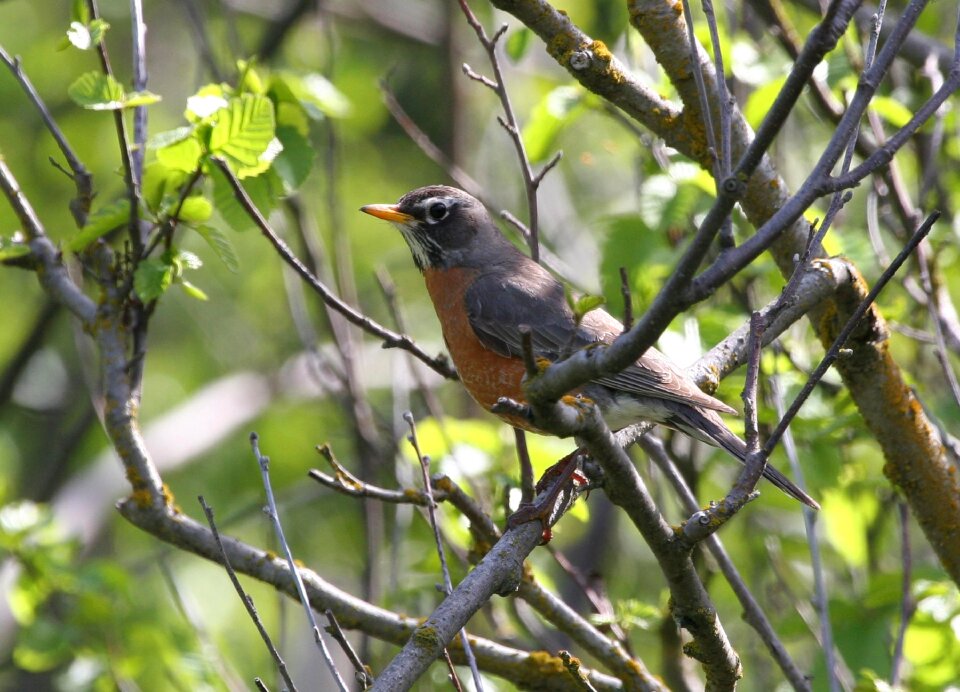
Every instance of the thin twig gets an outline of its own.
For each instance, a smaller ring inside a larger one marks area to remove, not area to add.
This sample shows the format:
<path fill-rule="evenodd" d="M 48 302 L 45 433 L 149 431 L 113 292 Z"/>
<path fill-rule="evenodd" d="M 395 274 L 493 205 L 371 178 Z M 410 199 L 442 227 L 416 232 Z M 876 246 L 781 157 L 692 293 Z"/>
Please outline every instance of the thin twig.
<path fill-rule="evenodd" d="M 504 25 L 490 38 L 470 8 L 467 0 L 459 0 L 460 7 L 468 23 L 475 32 L 480 43 L 486 52 L 494 75 L 493 81 L 473 71 L 467 64 L 463 65 L 464 73 L 469 77 L 486 85 L 496 93 L 500 101 L 504 116 L 497 118 L 510 137 L 516 151 L 524 185 L 529 217 L 527 241 L 533 261 L 539 262 L 540 257 L 539 242 L 539 217 L 537 192 L 544 176 L 560 159 L 560 155 L 555 155 L 539 174 L 535 174 L 528 156 L 505 82 L 497 53 L 497 44 L 508 28 Z"/>
<path fill-rule="evenodd" d="M 816 529 L 817 512 L 811 508 L 802 506 L 805 532 L 810 553 L 814 584 L 814 595 L 813 604 L 816 609 L 820 626 L 821 648 L 824 653 L 828 685 L 831 692 L 836 692 L 840 687 L 829 607 L 829 598 L 826 585 L 819 539 Z M 783 446 L 789 462 L 793 478 L 800 489 L 806 491 L 803 471 L 791 429 L 786 428 L 783 438 Z M 768 380 L 777 416 L 782 419 L 784 413 L 784 399 L 779 377 L 775 372 Z"/>
<path fill-rule="evenodd" d="M 633 325 L 633 309 L 631 288 L 626 267 L 621 266 L 619 270 L 621 295 L 623 300 L 623 332 L 629 331 Z"/>
<path fill-rule="evenodd" d="M 529 504 L 534 501 L 536 493 L 534 473 L 524 431 L 519 428 L 514 428 L 515 442 L 520 468 L 521 504 Z"/>
<path fill-rule="evenodd" d="M 703 510 L 698 509 L 682 526 L 681 532 L 684 539 L 691 542 L 700 541 L 715 532 L 749 502 L 758 497 L 756 487 L 766 467 L 768 452 L 760 448 L 757 418 L 757 391 L 763 335 L 763 317 L 759 311 L 751 314 L 746 377 L 742 397 L 744 403 L 745 431 L 747 450 L 743 465 L 734 485 L 722 500 Z"/>
<path fill-rule="evenodd" d="M 368 666 L 365 666 L 348 640 L 343 632 L 335 615 L 332 610 L 328 608 L 323 612 L 328 621 L 328 625 L 325 629 L 334 639 L 340 646 L 353 666 L 355 671 L 355 677 L 358 683 L 362 684 L 363 689 L 367 689 L 372 681 L 373 677 Z"/>
<path fill-rule="evenodd" d="M 134 256 L 140 256 L 143 250 L 144 240 L 140 227 L 139 207 L 140 195 L 139 181 L 134 168 L 130 143 L 128 137 L 124 115 L 121 109 L 112 110 L 123 169 L 127 195 L 130 205 L 130 216 L 127 223 L 130 241 Z M 100 60 L 102 73 L 110 77 L 114 76 L 108 51 L 104 40 L 97 41 L 97 53 Z M 97 0 L 86 0 L 92 20 L 101 19 Z"/>
<path fill-rule="evenodd" d="M 416 123 L 403 108 L 385 80 L 381 79 L 378 83 L 382 98 L 384 103 L 396 122 L 428 158 L 436 163 L 462 188 L 478 199 L 482 198 L 482 186 L 444 153 Z"/>
<path fill-rule="evenodd" d="M 256 207 L 236 177 L 223 159 L 213 157 L 213 161 L 225 176 L 240 204 L 277 251 L 283 260 L 289 265 L 317 292 L 327 305 L 341 314 L 350 322 L 384 341 L 384 346 L 400 348 L 411 353 L 443 377 L 451 379 L 456 379 L 456 372 L 443 357 L 434 358 L 425 353 L 408 335 L 400 334 L 386 328 L 341 300 L 306 267 L 292 252 L 283 240 L 276 234 Z"/>
<path fill-rule="evenodd" d="M 407 412 L 402 415 L 410 430 L 408 439 L 419 461 L 423 477 L 424 489 L 430 501 L 426 505 L 430 524 L 434 534 L 435 543 L 439 558 L 444 582 L 443 589 L 444 596 L 448 597 L 453 593 L 453 587 L 439 526 L 436 515 L 436 504 L 433 498 L 429 469 L 429 457 L 422 453 L 417 438 L 415 421 L 411 413 Z M 461 628 L 459 633 L 464 653 L 469 663 L 475 685 L 478 692 L 482 692 L 483 688 L 482 682 L 465 628 Z M 456 678 L 456 674 L 451 663 L 451 673 Z"/>
<path fill-rule="evenodd" d="M 251 433 L 250 438 L 251 447 L 259 465 L 268 505 L 265 509 L 273 525 L 278 540 L 285 554 L 290 572 L 294 580 L 300 600 L 312 630 L 315 642 L 327 666 L 330 673 L 341 692 L 347 692 L 347 687 L 335 665 L 329 650 L 323 638 L 305 589 L 302 579 L 292 554 L 290 547 L 285 538 L 272 489 L 269 473 L 269 458 L 261 454 L 259 447 L 259 436 L 255 433 Z"/>
<path fill-rule="evenodd" d="M 221 557 L 222 563 L 235 589 L 275 663 L 282 678 L 288 690 L 295 692 L 297 689 L 288 671 L 284 660 L 274 645 L 270 636 L 262 622 L 257 611 L 252 598 L 244 590 L 236 574 L 224 549 L 218 528 L 215 523 L 213 510 L 205 501 L 204 497 L 200 495 L 198 500 L 203 511 Z"/>
<path fill-rule="evenodd" d="M 0 58 L 8 67 L 39 113 L 47 129 L 54 138 L 70 169 L 69 175 L 76 187 L 77 197 L 69 204 L 71 212 L 78 227 L 82 227 L 86 222 L 93 199 L 93 177 L 76 155 L 59 126 L 30 80 L 23 71 L 19 58 L 12 58 L 0 45 Z"/>
<path fill-rule="evenodd" d="M 902 583 L 900 620 L 891 663 L 891 684 L 895 689 L 900 686 L 903 673 L 904 649 L 906 633 L 917 605 L 912 593 L 912 554 L 909 533 L 909 512 L 907 503 L 902 500 L 897 502 L 901 544 Z"/>
<path fill-rule="evenodd" d="M 838 357 L 842 348 L 878 295 L 920 243 L 930 232 L 941 213 L 935 211 L 930 214 L 915 232 L 903 249 L 878 279 L 876 283 L 848 320 L 821 361 L 769 437 L 764 447 L 767 453 L 771 452 L 803 404 L 829 368 Z"/>
<path fill-rule="evenodd" d="M 745 621 L 756 631 L 785 676 L 795 690 L 809 692 L 812 688 L 810 682 L 797 666 L 778 637 L 774 628 L 735 567 L 718 536 L 714 533 L 708 536 L 703 543 L 717 562 L 720 570 L 736 595 L 743 609 Z M 696 498 L 670 458 L 662 442 L 653 436 L 645 435 L 639 441 L 644 450 L 666 476 L 678 495 L 687 512 L 696 512 L 699 506 Z"/>

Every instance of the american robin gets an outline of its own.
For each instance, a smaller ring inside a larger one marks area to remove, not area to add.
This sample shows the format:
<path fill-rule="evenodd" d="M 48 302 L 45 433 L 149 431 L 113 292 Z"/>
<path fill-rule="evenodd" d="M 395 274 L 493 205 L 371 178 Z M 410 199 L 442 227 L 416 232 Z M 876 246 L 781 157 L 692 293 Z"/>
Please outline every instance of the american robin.
<path fill-rule="evenodd" d="M 554 361 L 565 351 L 615 339 L 623 330 L 622 324 L 603 309 L 591 310 L 577 323 L 559 280 L 512 245 L 503 235 L 481 203 L 464 191 L 446 186 L 429 186 L 410 191 L 396 203 L 362 206 L 361 211 L 393 223 L 403 235 L 422 274 L 440 322 L 446 345 L 466 389 L 479 404 L 489 411 L 501 396 L 523 401 L 522 381 L 525 374 L 520 325 L 528 325 L 535 357 Z M 577 392 L 595 401 L 611 431 L 645 420 L 663 424 L 709 444 L 721 447 L 743 463 L 747 445 L 725 426 L 718 412 L 735 414 L 736 410 L 700 390 L 684 372 L 653 346 L 631 366 L 618 373 L 589 382 Z M 814 509 L 820 506 L 769 463 L 762 475 L 783 491 Z M 525 418 L 500 414 L 510 425 L 541 433 Z"/>

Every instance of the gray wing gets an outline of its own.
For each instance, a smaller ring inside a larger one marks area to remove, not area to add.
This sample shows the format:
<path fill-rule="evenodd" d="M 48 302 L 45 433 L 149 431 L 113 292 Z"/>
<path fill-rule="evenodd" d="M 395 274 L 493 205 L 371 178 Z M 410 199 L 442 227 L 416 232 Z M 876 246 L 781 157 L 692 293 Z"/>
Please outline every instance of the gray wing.
<path fill-rule="evenodd" d="M 594 343 L 611 341 L 622 332 L 622 324 L 603 309 L 588 312 L 578 327 L 564 296 L 562 285 L 535 263 L 527 272 L 516 279 L 505 279 L 502 275 L 490 274 L 478 278 L 464 296 L 471 326 L 484 346 L 504 356 L 522 357 L 522 345 L 518 325 L 525 324 L 530 327 L 533 350 L 536 356 L 555 360 L 566 350 L 576 350 Z M 638 395 L 670 400 L 728 413 L 737 413 L 734 409 L 701 391 L 681 370 L 655 348 L 650 348 L 635 364 L 612 376 L 600 378 L 595 381 L 612 389 Z"/>

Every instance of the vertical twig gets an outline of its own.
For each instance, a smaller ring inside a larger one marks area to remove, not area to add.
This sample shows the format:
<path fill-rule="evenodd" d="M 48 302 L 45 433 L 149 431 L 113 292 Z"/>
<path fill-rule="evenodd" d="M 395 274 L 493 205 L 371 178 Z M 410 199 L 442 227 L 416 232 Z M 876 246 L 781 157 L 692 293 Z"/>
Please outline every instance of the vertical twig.
<path fill-rule="evenodd" d="M 897 502 L 901 544 L 902 585 L 900 621 L 891 664 L 891 683 L 894 688 L 900 687 L 903 670 L 902 664 L 904 660 L 904 644 L 907 630 L 916 608 L 916 603 L 912 593 L 912 554 L 909 533 L 909 515 L 908 506 L 905 501 L 901 500 Z"/>
<path fill-rule="evenodd" d="M 202 494 L 197 498 L 204 513 L 223 563 L 231 582 L 255 625 L 269 652 L 276 664 L 279 672 L 288 690 L 295 692 L 297 689 L 288 671 L 285 663 L 263 624 L 255 607 L 252 597 L 245 592 L 231 564 L 223 545 L 220 534 L 215 522 L 213 509 L 207 505 Z"/>
<path fill-rule="evenodd" d="M 769 453 L 780 440 L 784 432 L 810 394 L 839 355 L 845 343 L 878 295 L 920 243 L 930 232 L 934 224 L 941 214 L 935 210 L 926 218 L 907 243 L 903 249 L 878 279 L 876 283 L 848 320 L 823 358 L 767 440 L 764 449 Z"/>
<path fill-rule="evenodd" d="M 535 174 L 526 152 L 520 128 L 504 80 L 496 50 L 497 44 L 506 31 L 507 25 L 503 26 L 490 38 L 470 8 L 466 0 L 459 0 L 459 4 L 468 22 L 488 56 L 494 75 L 494 80 L 481 76 L 464 63 L 463 70 L 468 77 L 483 84 L 495 92 L 500 100 L 504 115 L 497 118 L 511 138 L 517 154 L 524 185 L 528 209 L 528 232 L 526 236 L 532 259 L 538 262 L 540 257 L 539 240 L 539 217 L 537 191 L 544 177 L 559 161 L 563 152 L 558 152 L 544 167 L 539 173 Z"/>
<path fill-rule="evenodd" d="M 814 595 L 813 604 L 816 609 L 820 626 L 821 646 L 824 653 L 828 685 L 831 692 L 835 692 L 840 689 L 840 684 L 829 607 L 829 599 L 827 591 L 819 540 L 816 530 L 817 513 L 811 508 L 803 506 L 804 527 L 810 554 L 814 583 Z M 791 430 L 786 428 L 783 438 L 783 446 L 791 468 L 792 475 L 798 487 L 806 491 L 803 471 Z M 768 378 L 776 412 L 779 419 L 784 418 L 784 399 L 779 376 L 775 374 Z"/>
<path fill-rule="evenodd" d="M 290 548 L 285 538 L 272 489 L 269 473 L 269 458 L 260 453 L 258 436 L 255 432 L 250 434 L 250 444 L 259 465 L 268 505 L 265 509 L 273 525 L 278 540 L 286 556 L 289 569 L 312 630 L 316 644 L 340 692 L 347 692 L 347 687 L 338 671 L 318 626 L 301 577 Z"/>
<path fill-rule="evenodd" d="M 453 593 L 453 587 L 439 526 L 436 515 L 436 503 L 433 496 L 432 486 L 429 469 L 429 457 L 422 454 L 417 438 L 415 421 L 411 413 L 407 412 L 403 416 L 409 427 L 410 431 L 408 439 L 415 452 L 421 467 L 425 492 L 428 498 L 427 507 L 429 521 L 434 534 L 435 543 L 440 561 L 443 578 L 443 593 L 447 598 Z M 482 692 L 483 686 L 477 665 L 465 627 L 460 629 L 459 634 L 465 655 L 472 673 L 474 683 L 478 692 Z M 451 671 L 455 678 L 455 671 L 451 665 Z"/>

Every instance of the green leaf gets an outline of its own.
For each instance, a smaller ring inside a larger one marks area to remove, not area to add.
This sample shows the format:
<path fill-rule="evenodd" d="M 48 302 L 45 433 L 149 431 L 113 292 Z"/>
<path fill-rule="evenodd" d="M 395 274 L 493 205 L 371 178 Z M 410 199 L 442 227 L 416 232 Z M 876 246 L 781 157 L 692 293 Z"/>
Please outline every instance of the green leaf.
<path fill-rule="evenodd" d="M 277 137 L 282 144 L 283 150 L 274 161 L 273 165 L 275 170 L 284 182 L 288 192 L 294 191 L 301 186 L 308 176 L 312 169 L 315 156 L 315 152 L 306 137 L 302 136 L 298 130 L 292 127 L 277 127 Z"/>
<path fill-rule="evenodd" d="M 161 100 L 161 96 L 148 91 L 137 91 L 126 95 L 124 102 L 123 107 L 128 108 L 150 105 L 158 102 Z"/>
<path fill-rule="evenodd" d="M 229 107 L 229 103 L 219 85 L 207 85 L 196 94 L 188 98 L 185 113 L 188 120 L 197 121 L 210 117 L 222 109 Z"/>
<path fill-rule="evenodd" d="M 107 22 L 101 19 L 96 19 L 88 24 L 80 21 L 73 21 L 66 33 L 69 44 L 81 50 L 89 50 L 97 46 L 110 26 Z"/>
<path fill-rule="evenodd" d="M 773 80 L 755 89 L 746 100 L 743 113 L 752 128 L 757 129 L 784 85 L 786 78 L 785 76 Z"/>
<path fill-rule="evenodd" d="M 202 260 L 194 253 L 189 251 L 181 250 L 173 256 L 173 260 L 176 266 L 186 269 L 198 269 L 203 266 Z"/>
<path fill-rule="evenodd" d="M 185 199 L 182 205 L 178 216 L 181 221 L 188 222 L 200 222 L 207 221 L 212 214 L 213 208 L 212 203 L 204 197 L 200 196 L 192 196 Z"/>
<path fill-rule="evenodd" d="M 209 176 L 213 182 L 213 198 L 214 208 L 227 224 L 236 231 L 244 231 L 254 227 L 254 223 L 247 212 L 235 198 L 232 187 L 218 167 L 210 165 Z M 283 184 L 278 175 L 272 170 L 261 175 L 240 181 L 243 187 L 261 214 L 265 217 L 275 208 L 277 201 L 283 194 Z"/>
<path fill-rule="evenodd" d="M 505 44 L 505 49 L 508 56 L 512 61 L 517 62 L 524 56 L 530 44 L 532 33 L 528 27 L 523 27 L 509 35 Z"/>
<path fill-rule="evenodd" d="M 94 241 L 116 229 L 122 227 L 129 221 L 131 208 L 129 199 L 121 199 L 102 207 L 90 214 L 85 225 L 80 231 L 68 244 L 68 250 L 75 252 L 80 252 Z"/>
<path fill-rule="evenodd" d="M 220 155 L 229 163 L 239 178 L 248 177 L 263 172 L 269 165 L 269 161 L 264 162 L 263 158 L 275 136 L 275 124 L 273 104 L 266 96 L 244 94 L 238 98 L 231 99 L 229 108 L 219 111 L 217 122 L 211 133 L 209 146 L 212 153 Z"/>
<path fill-rule="evenodd" d="M 0 262 L 16 259 L 30 254 L 31 250 L 27 244 L 3 237 L 0 237 Z"/>
<path fill-rule="evenodd" d="M 553 151 L 556 139 L 563 127 L 573 121 L 584 109 L 576 108 L 582 104 L 580 89 L 563 85 L 552 90 L 533 108 L 530 119 L 523 128 L 522 135 L 528 155 L 532 163 L 544 161 Z"/>
<path fill-rule="evenodd" d="M 913 115 L 912 111 L 906 106 L 900 102 L 892 98 L 885 96 L 876 96 L 870 101 L 869 108 L 877 113 L 892 126 L 899 129 L 907 125 Z"/>
<path fill-rule="evenodd" d="M 596 295 L 586 294 L 577 298 L 574 302 L 573 310 L 577 320 L 581 319 L 587 313 L 600 307 L 606 302 L 604 296 Z"/>
<path fill-rule="evenodd" d="M 114 110 L 123 108 L 126 96 L 123 88 L 117 80 L 111 76 L 95 71 L 91 71 L 82 75 L 68 87 L 68 94 L 74 102 L 85 108 L 93 110 Z"/>
<path fill-rule="evenodd" d="M 159 161 L 155 161 L 146 166 L 141 185 L 141 195 L 147 208 L 154 213 L 160 213 L 166 203 L 174 203 L 179 197 L 178 192 L 183 184 L 187 181 L 187 173 L 183 170 L 173 169 Z"/>
<path fill-rule="evenodd" d="M 238 257 L 232 244 L 226 236 L 218 229 L 208 225 L 202 225 L 194 228 L 213 250 L 217 256 L 230 272 L 238 274 L 240 266 Z"/>
<path fill-rule="evenodd" d="M 184 280 L 180 280 L 178 283 L 187 295 L 198 300 L 205 301 L 209 300 L 209 299 L 206 293 L 188 281 Z"/>
<path fill-rule="evenodd" d="M 188 136 L 157 149 L 157 160 L 172 170 L 187 172 L 193 172 L 198 168 L 203 151 L 202 147 L 196 136 Z"/>
<path fill-rule="evenodd" d="M 312 73 L 302 76 L 291 73 L 281 73 L 274 76 L 271 85 L 271 90 L 279 102 L 295 100 L 301 104 L 312 119 L 321 120 L 327 117 L 334 118 L 346 117 L 351 112 L 351 104 L 345 95 L 323 76 L 317 73 Z"/>
<path fill-rule="evenodd" d="M 159 259 L 148 259 L 141 262 L 134 273 L 134 289 L 138 297 L 145 303 L 153 301 L 160 297 L 169 287 L 173 281 L 174 270 L 172 265 Z"/>
<path fill-rule="evenodd" d="M 197 127 L 192 125 L 187 125 L 153 135 L 147 142 L 147 147 L 151 149 L 161 149 L 183 141 L 195 133 Z"/>

